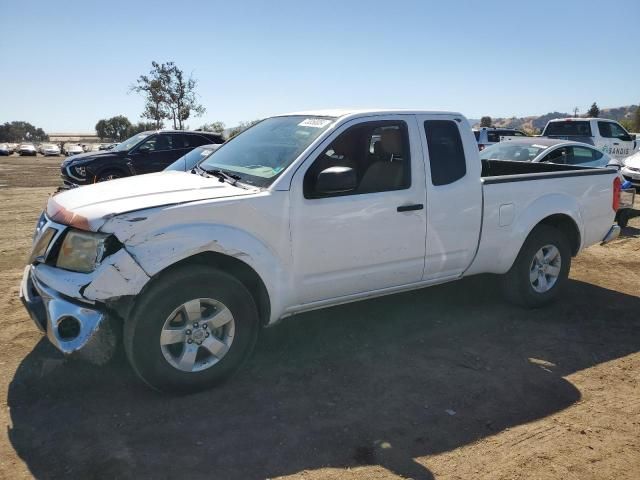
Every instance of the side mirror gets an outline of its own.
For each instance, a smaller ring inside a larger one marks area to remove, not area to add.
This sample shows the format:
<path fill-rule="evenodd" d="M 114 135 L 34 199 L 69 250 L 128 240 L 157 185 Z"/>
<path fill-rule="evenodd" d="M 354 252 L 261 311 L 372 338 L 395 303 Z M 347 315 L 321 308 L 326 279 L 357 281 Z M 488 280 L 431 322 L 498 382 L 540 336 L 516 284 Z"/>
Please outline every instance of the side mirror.
<path fill-rule="evenodd" d="M 630 136 L 632 141 L 636 141 L 637 139 L 637 135 L 635 134 L 631 134 L 628 136 Z"/>
<path fill-rule="evenodd" d="M 316 183 L 316 193 L 328 195 L 332 194 L 345 193 L 355 190 L 357 183 L 357 177 L 354 169 L 342 166 L 334 166 L 321 171 L 318 175 Z"/>

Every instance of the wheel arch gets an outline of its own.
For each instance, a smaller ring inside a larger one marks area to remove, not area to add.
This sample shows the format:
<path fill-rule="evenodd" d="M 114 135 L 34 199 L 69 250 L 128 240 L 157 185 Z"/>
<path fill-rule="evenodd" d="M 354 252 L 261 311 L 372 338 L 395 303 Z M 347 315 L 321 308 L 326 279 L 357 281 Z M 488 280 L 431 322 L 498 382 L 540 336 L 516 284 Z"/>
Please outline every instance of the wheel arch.
<path fill-rule="evenodd" d="M 498 228 L 497 208 L 490 210 L 483 220 L 483 230 L 479 248 L 479 253 L 465 275 L 484 273 L 504 274 L 511 268 L 527 238 L 538 225 L 547 225 L 559 229 L 566 236 L 571 248 L 571 252 L 574 257 L 581 249 L 585 239 L 584 224 L 580 207 L 576 199 L 566 194 L 551 193 L 540 197 L 531 203 L 525 206 L 510 225 Z"/>
<path fill-rule="evenodd" d="M 570 216 L 566 214 L 553 214 L 543 219 L 535 225 L 531 231 L 533 231 L 538 225 L 546 225 L 555 228 L 563 233 L 568 240 L 571 250 L 572 256 L 576 256 L 580 250 L 582 239 L 580 231 L 574 219 Z"/>
<path fill-rule="evenodd" d="M 183 259 L 165 268 L 152 277 L 145 287 L 145 289 L 171 275 L 174 270 L 194 265 L 204 265 L 221 270 L 237 279 L 244 285 L 255 300 L 259 315 L 260 321 L 263 326 L 269 323 L 271 312 L 271 302 L 269 293 L 264 282 L 258 273 L 248 264 L 236 258 L 218 252 L 210 251 L 204 251 Z"/>
<path fill-rule="evenodd" d="M 122 177 L 126 177 L 131 176 L 131 172 L 126 169 L 125 167 L 117 165 L 106 165 L 95 170 L 91 168 L 91 173 L 96 181 L 99 176 L 109 172 L 114 172 L 122 174 Z"/>

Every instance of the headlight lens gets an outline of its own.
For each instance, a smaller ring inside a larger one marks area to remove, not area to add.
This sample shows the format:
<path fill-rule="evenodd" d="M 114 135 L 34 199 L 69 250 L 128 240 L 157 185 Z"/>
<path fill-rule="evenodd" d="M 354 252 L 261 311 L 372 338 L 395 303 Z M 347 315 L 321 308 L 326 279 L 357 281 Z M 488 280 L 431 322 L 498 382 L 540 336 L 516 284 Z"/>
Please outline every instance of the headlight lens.
<path fill-rule="evenodd" d="M 47 220 L 44 211 L 43 211 L 40 216 L 36 225 L 33 236 L 33 240 L 34 242 L 36 238 L 45 224 Z"/>
<path fill-rule="evenodd" d="M 28 264 L 32 264 L 37 261 L 43 261 L 49 244 L 57 232 L 54 228 L 48 228 L 39 238 L 33 247 L 32 252 L 28 260 Z"/>
<path fill-rule="evenodd" d="M 72 229 L 67 232 L 60 248 L 55 266 L 73 271 L 84 273 L 90 273 L 95 269 L 104 256 L 106 247 L 106 241 L 109 235 L 105 234 L 88 232 Z"/>

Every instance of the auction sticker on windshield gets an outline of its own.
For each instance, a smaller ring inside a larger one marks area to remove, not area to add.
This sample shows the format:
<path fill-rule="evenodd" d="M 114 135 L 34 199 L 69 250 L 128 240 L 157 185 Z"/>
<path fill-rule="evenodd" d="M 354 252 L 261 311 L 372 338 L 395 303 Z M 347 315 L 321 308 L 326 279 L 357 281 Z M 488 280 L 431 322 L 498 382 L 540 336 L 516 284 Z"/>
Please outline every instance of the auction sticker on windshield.
<path fill-rule="evenodd" d="M 331 123 L 331 120 L 326 119 L 312 118 L 307 118 L 297 125 L 300 126 L 305 127 L 322 128 Z"/>

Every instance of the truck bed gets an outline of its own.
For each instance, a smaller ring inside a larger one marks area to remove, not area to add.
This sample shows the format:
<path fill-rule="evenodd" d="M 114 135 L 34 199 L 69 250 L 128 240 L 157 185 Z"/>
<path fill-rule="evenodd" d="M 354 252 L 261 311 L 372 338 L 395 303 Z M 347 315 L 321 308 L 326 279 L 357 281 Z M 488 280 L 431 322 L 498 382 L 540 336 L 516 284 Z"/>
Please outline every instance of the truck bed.
<path fill-rule="evenodd" d="M 499 160 L 481 160 L 482 164 L 482 169 L 481 176 L 484 184 L 489 184 L 557 178 L 568 177 L 598 175 L 609 175 L 617 171 L 612 168 L 595 168 L 571 165 L 566 165 L 550 163 L 537 163 Z"/>
<path fill-rule="evenodd" d="M 576 235 L 579 245 L 574 245 L 574 255 L 581 249 L 601 241 L 611 227 L 614 214 L 612 207 L 612 183 L 617 176 L 615 168 L 595 168 L 548 163 L 539 163 L 493 160 L 482 160 L 483 210 L 481 233 L 476 257 L 466 274 L 487 273 L 504 274 L 511 266 L 531 229 L 544 219 L 563 215 L 575 221 Z"/>

